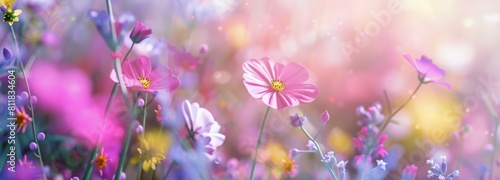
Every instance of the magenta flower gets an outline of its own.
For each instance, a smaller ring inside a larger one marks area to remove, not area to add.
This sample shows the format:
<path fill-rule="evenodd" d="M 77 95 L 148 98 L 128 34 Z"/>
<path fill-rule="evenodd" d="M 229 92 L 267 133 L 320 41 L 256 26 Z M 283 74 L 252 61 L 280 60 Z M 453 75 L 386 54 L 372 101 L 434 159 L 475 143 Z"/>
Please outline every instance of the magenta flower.
<path fill-rule="evenodd" d="M 188 100 L 184 100 L 182 104 L 182 113 L 184 118 L 186 122 L 187 131 L 181 131 L 181 135 L 186 136 L 192 142 L 199 142 L 206 147 L 207 153 L 211 155 L 215 151 L 218 146 L 222 145 L 225 139 L 225 135 L 219 133 L 221 127 L 218 122 L 215 121 L 213 116 L 207 109 L 203 108 L 197 103 L 191 104 Z"/>
<path fill-rule="evenodd" d="M 378 129 L 374 127 L 373 131 L 366 127 L 364 127 L 357 133 L 357 137 L 352 139 L 354 143 L 354 148 L 360 152 L 361 152 L 361 154 L 354 157 L 356 164 L 358 164 L 367 156 L 366 158 L 367 162 L 371 162 L 371 157 L 379 157 L 377 156 L 384 157 L 388 155 L 388 153 L 384 147 L 384 142 L 387 138 L 387 135 L 383 134 L 377 139 L 375 141 L 374 137 L 378 134 Z"/>
<path fill-rule="evenodd" d="M 327 110 L 325 110 L 321 115 L 321 119 L 323 123 L 327 123 L 329 121 L 330 117 L 330 116 Z"/>
<path fill-rule="evenodd" d="M 152 92 L 166 90 L 170 92 L 178 88 L 180 83 L 177 77 L 174 76 L 171 71 L 168 67 L 163 65 L 158 65 L 153 71 L 150 59 L 145 56 L 141 56 L 133 61 L 127 60 L 122 64 L 124 84 L 128 87 L 134 90 L 142 91 L 147 92 Z M 115 70 L 113 70 L 110 75 L 111 79 L 118 84 L 118 80 L 116 76 Z"/>
<path fill-rule="evenodd" d="M 245 72 L 243 76 L 243 82 L 251 96 L 257 99 L 261 99 L 265 104 L 275 109 L 283 109 L 281 108 L 296 106 L 303 103 L 307 103 L 311 102 L 318 96 L 319 92 L 318 88 L 315 85 L 304 83 L 309 77 L 309 75 L 305 68 L 297 63 L 293 62 L 286 65 L 286 66 L 282 64 L 273 62 L 271 58 L 265 57 L 259 60 L 255 59 L 251 59 L 242 65 Z"/>
<path fill-rule="evenodd" d="M 184 47 L 180 50 L 177 49 L 173 46 L 169 45 L 168 48 L 169 53 L 171 58 L 177 66 L 184 68 L 182 69 L 191 70 L 195 70 L 198 65 L 200 60 L 199 57 L 195 56 L 188 52 L 187 51 Z"/>
<path fill-rule="evenodd" d="M 139 43 L 150 36 L 152 34 L 152 30 L 146 26 L 142 23 L 140 22 L 136 22 L 134 27 L 130 35 L 130 39 L 131 39 L 133 43 Z"/>
<path fill-rule="evenodd" d="M 451 90 L 451 86 L 448 82 L 438 81 L 446 74 L 445 71 L 440 68 L 433 63 L 431 59 L 430 59 L 425 56 L 423 56 L 419 59 L 414 60 L 410 55 L 407 54 L 403 56 L 407 59 L 407 60 L 417 71 L 419 75 L 419 80 L 423 83 L 435 83 L 442 86 L 446 87 Z"/>

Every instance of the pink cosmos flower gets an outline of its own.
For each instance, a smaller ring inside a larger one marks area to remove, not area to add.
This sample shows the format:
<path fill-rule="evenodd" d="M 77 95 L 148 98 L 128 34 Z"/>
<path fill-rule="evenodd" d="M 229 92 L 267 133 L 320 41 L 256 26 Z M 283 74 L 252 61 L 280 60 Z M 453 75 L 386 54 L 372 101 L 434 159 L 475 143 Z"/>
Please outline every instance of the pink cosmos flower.
<path fill-rule="evenodd" d="M 319 92 L 318 88 L 315 85 L 304 83 L 309 77 L 309 75 L 305 68 L 297 63 L 293 62 L 287 64 L 286 66 L 282 64 L 274 62 L 268 57 L 264 57 L 259 60 L 255 59 L 251 59 L 242 65 L 245 72 L 243 76 L 243 82 L 251 96 L 257 99 L 261 99 L 265 104 L 275 109 L 283 109 L 281 108 L 296 106 L 303 103 L 307 103 L 311 102 L 318 96 Z"/>
<path fill-rule="evenodd" d="M 135 90 L 147 92 L 152 92 L 166 90 L 170 92 L 178 88 L 180 83 L 177 77 L 174 76 L 171 71 L 168 67 L 163 65 L 158 65 L 153 71 L 150 59 L 146 56 L 141 56 L 133 61 L 127 60 L 122 64 L 123 76 L 125 86 Z M 116 76 L 115 70 L 113 70 L 110 75 L 111 79 L 118 84 L 118 80 Z"/>
<path fill-rule="evenodd" d="M 199 57 L 193 55 L 184 48 L 183 48 L 179 50 L 174 47 L 175 46 L 169 45 L 168 44 L 168 49 L 170 56 L 176 65 L 183 68 L 183 69 L 190 70 L 195 70 L 198 65 L 200 60 Z"/>
<path fill-rule="evenodd" d="M 221 126 L 215 121 L 213 116 L 207 109 L 200 107 L 198 103 L 191 104 L 188 100 L 184 100 L 182 104 L 182 113 L 184 118 L 186 122 L 187 131 L 181 131 L 181 135 L 187 137 L 192 142 L 199 141 L 203 144 L 207 151 L 211 156 L 218 146 L 222 145 L 225 139 L 225 135 L 219 133 Z"/>
<path fill-rule="evenodd" d="M 152 30 L 146 26 L 142 23 L 140 22 L 136 22 L 134 27 L 129 37 L 133 42 L 134 43 L 139 43 L 150 36 L 152 34 Z"/>
<path fill-rule="evenodd" d="M 438 81 L 446 74 L 445 71 L 440 68 L 433 63 L 431 59 L 430 59 L 425 56 L 423 56 L 419 59 L 414 60 L 410 55 L 406 54 L 404 56 L 409 63 L 416 69 L 419 75 L 419 80 L 423 83 L 435 83 L 439 85 L 443 86 L 451 90 L 451 86 L 448 82 Z"/>

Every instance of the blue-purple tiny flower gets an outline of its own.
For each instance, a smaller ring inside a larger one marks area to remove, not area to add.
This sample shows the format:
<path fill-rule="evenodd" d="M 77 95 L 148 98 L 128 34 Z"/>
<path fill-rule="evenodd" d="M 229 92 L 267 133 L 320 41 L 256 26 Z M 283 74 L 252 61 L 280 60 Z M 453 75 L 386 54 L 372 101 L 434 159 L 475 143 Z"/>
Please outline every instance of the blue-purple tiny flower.
<path fill-rule="evenodd" d="M 4 48 L 3 51 L 4 60 L 0 60 L 0 77 L 5 75 L 10 71 L 8 70 L 12 70 L 16 69 L 14 61 L 12 59 L 12 54 L 10 50 L 6 48 Z"/>
<path fill-rule="evenodd" d="M 456 170 L 452 172 L 446 176 L 447 170 L 447 160 L 446 156 L 441 156 L 441 164 L 437 163 L 434 162 L 433 159 L 427 160 L 427 164 L 430 164 L 431 166 L 431 170 L 428 170 L 428 173 L 427 178 L 430 178 L 440 180 L 453 180 L 454 178 L 459 176 L 460 174 L 459 170 Z"/>
<path fill-rule="evenodd" d="M 114 41 L 113 38 L 110 25 L 110 18 L 109 14 L 105 11 L 90 10 L 88 13 L 88 17 L 94 22 L 99 33 L 104 39 L 106 43 L 111 50 L 115 51 L 119 50 L 124 38 L 125 32 L 128 27 L 134 19 L 133 16 L 129 15 L 125 15 L 121 17 L 119 21 L 114 23 L 116 35 L 117 37 L 117 42 Z"/>
<path fill-rule="evenodd" d="M 297 113 L 295 114 L 290 116 L 290 121 L 291 125 L 295 127 L 299 127 L 306 123 L 307 121 L 307 117 L 303 116 L 301 116 Z"/>

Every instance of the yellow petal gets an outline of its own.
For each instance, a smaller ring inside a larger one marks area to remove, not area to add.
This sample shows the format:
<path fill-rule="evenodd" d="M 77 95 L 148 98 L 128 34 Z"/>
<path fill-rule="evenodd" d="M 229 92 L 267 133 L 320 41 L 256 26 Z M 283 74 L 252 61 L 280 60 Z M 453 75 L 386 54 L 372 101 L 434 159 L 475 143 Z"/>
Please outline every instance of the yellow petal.
<path fill-rule="evenodd" d="M 14 22 L 10 21 L 7 23 L 11 26 L 14 24 L 12 23 Z"/>
<path fill-rule="evenodd" d="M 22 10 L 16 9 L 18 10 L 14 10 L 13 15 L 17 16 L 21 14 L 22 12 Z"/>
<path fill-rule="evenodd" d="M 135 156 L 131 158 L 130 161 L 131 164 L 138 164 L 140 159 L 138 156 Z"/>
<path fill-rule="evenodd" d="M 148 161 L 144 161 L 143 164 L 143 169 L 144 171 L 148 171 L 150 167 L 150 162 Z"/>

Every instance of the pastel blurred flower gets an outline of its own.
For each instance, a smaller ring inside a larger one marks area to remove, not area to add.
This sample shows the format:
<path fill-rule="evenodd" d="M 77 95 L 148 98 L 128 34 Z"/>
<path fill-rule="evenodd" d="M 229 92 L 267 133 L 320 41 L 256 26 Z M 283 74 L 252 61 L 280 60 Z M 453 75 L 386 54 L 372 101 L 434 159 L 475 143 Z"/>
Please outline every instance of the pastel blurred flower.
<path fill-rule="evenodd" d="M 339 161 L 337 165 L 339 173 L 339 180 L 344 180 L 346 176 L 346 168 L 345 168 L 348 162 L 349 161 Z"/>
<path fill-rule="evenodd" d="M 315 85 L 304 83 L 309 77 L 307 70 L 302 66 L 294 62 L 289 63 L 286 66 L 282 64 L 273 62 L 271 58 L 265 57 L 259 60 L 251 59 L 242 65 L 245 72 L 243 76 L 243 82 L 251 96 L 257 99 L 261 99 L 265 104 L 275 109 L 282 109 L 286 107 L 298 106 L 299 104 L 312 102 L 318 95 L 319 91 Z"/>
<path fill-rule="evenodd" d="M 29 145 L 30 150 L 34 151 L 34 149 L 35 151 L 38 147 L 37 143 L 33 142 L 32 141 Z"/>
<path fill-rule="evenodd" d="M 177 77 L 173 75 L 171 70 L 165 65 L 158 65 L 153 71 L 152 66 L 150 59 L 146 56 L 139 56 L 135 61 L 125 60 L 122 65 L 124 84 L 131 89 L 146 92 L 150 92 L 161 91 L 165 90 L 171 92 L 178 88 L 180 83 Z M 113 69 L 110 75 L 111 79 L 116 83 L 118 83 L 115 70 Z"/>
<path fill-rule="evenodd" d="M 79 180 L 81 179 L 75 176 L 70 179 L 72 180 Z"/>
<path fill-rule="evenodd" d="M 5 59 L 0 61 L 0 77 L 8 74 L 9 70 L 13 70 L 17 68 L 16 67 L 14 63 L 16 61 L 11 60 L 12 56 L 12 54 L 10 50 L 6 48 L 4 48 L 3 51 L 3 55 Z"/>
<path fill-rule="evenodd" d="M 169 56 L 177 66 L 184 68 L 182 69 L 191 70 L 195 70 L 198 65 L 200 60 L 199 57 L 193 55 L 184 48 L 183 48 L 179 50 L 174 47 L 175 46 L 169 45 L 168 46 Z"/>
<path fill-rule="evenodd" d="M 363 106 L 358 107 L 357 110 L 356 109 L 358 115 L 362 115 L 366 118 L 361 121 L 358 122 L 358 125 L 362 126 L 366 126 L 369 125 L 374 126 L 378 125 L 384 121 L 385 119 L 385 117 L 381 111 L 382 109 L 382 105 L 381 107 L 380 103 L 376 102 L 370 107 L 366 110 Z"/>
<path fill-rule="evenodd" d="M 93 162 L 96 168 L 98 168 L 101 176 L 103 175 L 103 170 L 106 169 L 108 161 L 109 161 L 108 156 L 103 153 L 103 149 L 102 148 L 99 154 L 97 154 L 97 155 Z"/>
<path fill-rule="evenodd" d="M 233 9 L 236 5 L 236 0 L 201 0 L 203 1 L 197 0 L 172 0 L 174 1 L 169 1 L 170 3 L 171 10 L 175 12 L 179 15 L 186 20 L 193 19 L 197 20 L 197 22 L 205 22 L 216 19 L 221 19 L 225 13 Z"/>
<path fill-rule="evenodd" d="M 140 98 L 137 100 L 137 106 L 141 108 L 145 105 L 145 103 L 144 99 Z"/>
<path fill-rule="evenodd" d="M 291 125 L 295 127 L 299 127 L 306 123 L 307 121 L 307 117 L 303 116 L 301 116 L 297 113 L 293 115 L 290 115 L 290 121 Z"/>
<path fill-rule="evenodd" d="M 377 166 L 373 168 L 369 171 L 367 176 L 367 180 L 380 180 L 384 179 L 386 168 L 387 163 L 382 160 L 377 160 Z"/>
<path fill-rule="evenodd" d="M 321 115 L 321 119 L 323 123 L 327 123 L 329 121 L 330 117 L 330 116 L 327 110 L 325 110 Z"/>
<path fill-rule="evenodd" d="M 25 166 L 30 168 L 34 168 L 33 163 L 33 162 L 28 160 L 27 157 L 27 155 L 24 155 L 23 158 L 23 160 L 19 160 L 19 162 L 21 166 Z"/>
<path fill-rule="evenodd" d="M 154 110 L 156 117 L 158 121 L 162 121 L 163 117 L 162 116 L 162 109 L 161 105 L 158 104 L 157 109 Z"/>
<path fill-rule="evenodd" d="M 199 51 L 200 55 L 204 55 L 204 54 L 208 53 L 209 49 L 209 46 L 206 44 L 202 44 L 200 47 Z"/>
<path fill-rule="evenodd" d="M 430 59 L 425 56 L 423 56 L 419 59 L 414 60 L 410 55 L 406 54 L 404 56 L 409 63 L 416 69 L 419 75 L 419 78 L 420 82 L 425 84 L 428 83 L 435 83 L 439 85 L 443 86 L 449 89 L 451 89 L 451 85 L 450 84 L 446 82 L 440 81 L 438 80 L 445 76 L 445 71 L 440 68 L 433 63 L 431 59 Z"/>
<path fill-rule="evenodd" d="M 46 136 L 43 132 L 39 132 L 41 133 L 38 133 L 37 138 L 40 142 L 41 141 L 45 140 Z"/>
<path fill-rule="evenodd" d="M 385 150 L 383 142 L 387 139 L 387 135 L 383 134 L 377 139 L 373 139 L 377 136 L 378 132 L 378 130 L 376 127 L 372 128 L 363 127 L 357 134 L 359 136 L 351 140 L 354 142 L 354 148 L 360 152 L 361 152 L 361 154 L 354 157 L 356 164 L 357 164 L 361 163 L 366 157 L 366 161 L 369 162 L 371 161 L 371 156 L 376 157 L 381 156 L 379 157 L 384 157 L 388 155 L 388 152 Z"/>
<path fill-rule="evenodd" d="M 142 125 L 138 125 L 135 130 L 137 134 L 142 134 L 144 130 L 143 126 Z"/>
<path fill-rule="evenodd" d="M 20 129 L 22 133 L 24 133 L 26 129 L 28 123 L 32 121 L 32 119 L 27 113 L 25 110 L 24 106 L 21 106 L 21 111 L 16 105 L 16 112 L 17 116 L 16 119 L 17 131 L 18 133 Z"/>
<path fill-rule="evenodd" d="M 161 163 L 161 161 L 165 159 L 165 152 L 169 150 L 171 145 L 171 139 L 169 135 L 162 131 L 157 130 L 155 131 L 150 131 L 145 133 L 144 136 L 139 136 L 139 148 L 137 148 L 138 156 L 135 156 L 130 160 L 132 164 L 136 164 L 142 161 L 143 165 L 143 170 L 148 171 L 149 169 L 156 170 L 156 165 Z"/>
<path fill-rule="evenodd" d="M 317 150 L 317 148 L 315 144 L 310 140 L 308 140 L 308 143 L 306 145 L 307 149 L 310 150 Z"/>
<path fill-rule="evenodd" d="M 412 164 L 407 166 L 406 166 L 403 171 L 402 178 L 402 180 L 415 180 L 416 175 L 418 167 Z"/>
<path fill-rule="evenodd" d="M 298 165 L 295 164 L 295 160 L 290 155 L 284 160 L 283 161 L 283 171 L 286 176 L 291 177 L 295 177 L 297 175 L 298 171 Z"/>
<path fill-rule="evenodd" d="M 100 34 L 104 39 L 109 48 L 113 51 L 117 51 L 119 50 L 124 38 L 125 32 L 128 27 L 134 19 L 133 16 L 129 15 L 123 15 L 118 21 L 114 23 L 116 35 L 117 37 L 117 42 L 114 42 L 113 39 L 110 24 L 110 19 L 109 14 L 105 11 L 89 10 L 88 15 L 89 19 L 90 17 L 96 26 L 97 29 Z"/>
<path fill-rule="evenodd" d="M 18 9 L 16 10 L 12 10 L 12 5 L 2 5 L 1 9 L 3 13 L 3 22 L 7 22 L 10 26 L 12 26 L 14 22 L 18 22 L 19 21 L 19 17 L 18 17 L 22 12 L 23 11 Z"/>
<path fill-rule="evenodd" d="M 436 163 L 431 159 L 427 160 L 426 164 L 430 164 L 431 166 L 431 170 L 428 170 L 428 173 L 427 178 L 437 179 L 442 180 L 453 180 L 454 178 L 459 176 L 460 174 L 459 170 L 456 170 L 452 172 L 446 176 L 447 168 L 447 160 L 446 156 L 441 156 L 441 164 Z"/>
<path fill-rule="evenodd" d="M 134 27 L 132 31 L 129 36 L 133 43 L 139 43 L 150 36 L 152 34 L 152 30 L 146 26 L 141 22 L 136 22 Z"/>
<path fill-rule="evenodd" d="M 120 175 L 119 180 L 126 180 L 126 174 L 123 172 L 121 172 Z M 115 175 L 114 177 L 114 174 L 112 179 L 114 179 Z"/>
<path fill-rule="evenodd" d="M 222 145 L 226 137 L 218 131 L 220 131 L 221 127 L 217 121 L 215 121 L 213 116 L 207 109 L 203 108 L 197 103 L 191 104 L 188 100 L 184 100 L 182 104 L 182 113 L 184 118 L 186 122 L 186 131 L 181 131 L 181 135 L 187 137 L 193 145 L 195 141 L 196 142 L 200 142 L 205 148 L 207 153 L 211 155 L 215 151 L 218 146 Z"/>

